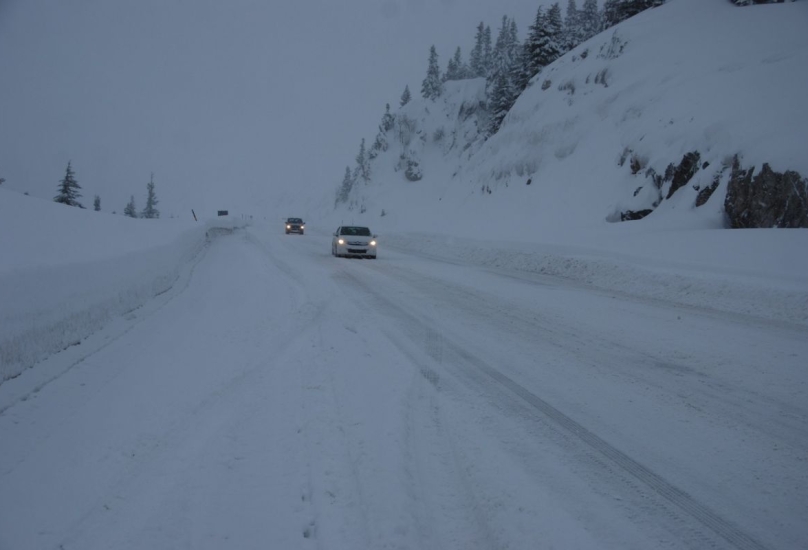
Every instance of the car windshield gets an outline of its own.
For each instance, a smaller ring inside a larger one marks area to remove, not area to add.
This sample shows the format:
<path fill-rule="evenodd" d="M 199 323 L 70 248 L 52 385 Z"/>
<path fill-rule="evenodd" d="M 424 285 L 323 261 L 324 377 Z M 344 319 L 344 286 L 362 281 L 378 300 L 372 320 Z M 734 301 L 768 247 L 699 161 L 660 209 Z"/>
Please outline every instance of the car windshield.
<path fill-rule="evenodd" d="M 287 221 L 287 223 L 302 223 L 302 219 L 298 218 L 289 218 Z"/>
<path fill-rule="evenodd" d="M 341 227 L 341 235 L 366 236 L 371 236 L 371 233 L 368 227 Z"/>

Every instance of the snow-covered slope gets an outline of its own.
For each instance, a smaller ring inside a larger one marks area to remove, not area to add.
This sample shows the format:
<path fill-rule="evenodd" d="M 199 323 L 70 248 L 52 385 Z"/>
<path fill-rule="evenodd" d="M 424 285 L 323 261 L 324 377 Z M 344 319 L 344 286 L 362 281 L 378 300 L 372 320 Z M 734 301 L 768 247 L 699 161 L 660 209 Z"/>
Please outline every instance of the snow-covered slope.
<path fill-rule="evenodd" d="M 499 132 L 485 142 L 472 134 L 459 106 L 482 95 L 481 81 L 448 82 L 443 96 L 434 102 L 418 98 L 394 115 L 415 121 L 415 150 L 424 178 L 409 182 L 399 168 L 401 157 L 414 147 L 390 140 L 390 148 L 371 161 L 371 182 L 355 184 L 350 211 L 339 208 L 336 217 L 362 219 L 386 230 L 420 229 L 520 240 L 591 242 L 593 235 L 625 235 L 625 229 L 618 229 L 621 212 L 657 207 L 651 216 L 632 224 L 638 232 L 725 227 L 723 208 L 729 159 L 738 154 L 744 167 L 769 162 L 775 171 L 795 170 L 808 175 L 804 145 L 808 140 L 808 39 L 808 5 L 804 2 L 738 8 L 725 1 L 671 0 L 663 6 L 642 13 L 576 47 L 537 76 L 509 112 Z M 649 174 L 664 174 L 669 164 L 678 164 L 687 152 L 699 152 L 699 170 L 689 184 L 667 199 L 670 181 L 658 189 Z M 716 179 L 722 183 L 705 206 L 695 208 L 696 193 Z"/>

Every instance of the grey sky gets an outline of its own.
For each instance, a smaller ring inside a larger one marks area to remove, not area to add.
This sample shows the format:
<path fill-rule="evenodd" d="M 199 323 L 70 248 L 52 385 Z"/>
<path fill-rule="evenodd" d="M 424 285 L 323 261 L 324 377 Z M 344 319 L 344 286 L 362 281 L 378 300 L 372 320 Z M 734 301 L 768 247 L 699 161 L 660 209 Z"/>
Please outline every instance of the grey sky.
<path fill-rule="evenodd" d="M 99 193 L 104 211 L 121 210 L 132 193 L 142 207 L 149 175 L 153 170 L 164 215 L 225 207 L 258 215 L 270 211 L 277 197 L 294 193 L 332 193 L 348 163 L 352 163 L 362 137 L 372 139 L 387 101 L 395 108 L 405 84 L 417 95 L 426 69 L 429 45 L 436 44 L 442 69 L 458 44 L 466 57 L 480 19 L 496 29 L 503 13 L 516 17 L 521 39 L 541 0 L 239 0 L 226 2 L 209 0 L 0 0 L 0 173 L 8 187 L 46 198 L 53 196 L 68 160 L 72 160 L 88 207 Z"/>

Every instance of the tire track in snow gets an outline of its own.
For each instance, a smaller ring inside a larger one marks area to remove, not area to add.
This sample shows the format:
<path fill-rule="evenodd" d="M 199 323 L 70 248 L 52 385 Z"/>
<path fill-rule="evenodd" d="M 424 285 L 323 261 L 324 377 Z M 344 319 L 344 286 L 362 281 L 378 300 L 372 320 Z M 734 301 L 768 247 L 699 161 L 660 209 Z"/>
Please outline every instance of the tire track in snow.
<path fill-rule="evenodd" d="M 458 357 L 467 365 L 471 366 L 534 410 L 569 434 L 574 436 L 622 470 L 649 488 L 692 518 L 739 550 L 765 550 L 766 546 L 734 524 L 649 468 L 638 462 L 518 383 L 483 360 L 470 354 L 461 346 L 444 338 L 441 345 Z M 344 276 L 352 282 L 355 287 L 370 295 L 390 312 L 412 326 L 426 326 L 428 331 L 437 332 L 436 327 L 430 327 L 428 322 L 412 314 L 377 290 L 354 275 L 346 272 Z"/>

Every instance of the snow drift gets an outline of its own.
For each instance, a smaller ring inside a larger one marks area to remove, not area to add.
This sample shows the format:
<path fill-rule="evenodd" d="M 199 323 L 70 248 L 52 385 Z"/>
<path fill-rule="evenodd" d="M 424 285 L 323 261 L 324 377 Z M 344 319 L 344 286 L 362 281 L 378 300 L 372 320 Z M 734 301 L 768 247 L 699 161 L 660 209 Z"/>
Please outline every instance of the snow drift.
<path fill-rule="evenodd" d="M 139 220 L 69 207 L 24 196 L 14 192 L 0 191 L 0 233 L 5 236 L 0 258 L 0 382 L 16 376 L 45 357 L 80 342 L 115 318 L 139 307 L 152 298 L 168 291 L 186 274 L 206 243 L 206 234 L 211 227 L 223 227 L 223 221 L 195 224 L 170 220 Z M 232 226 L 236 221 L 224 221 L 224 227 Z"/>

